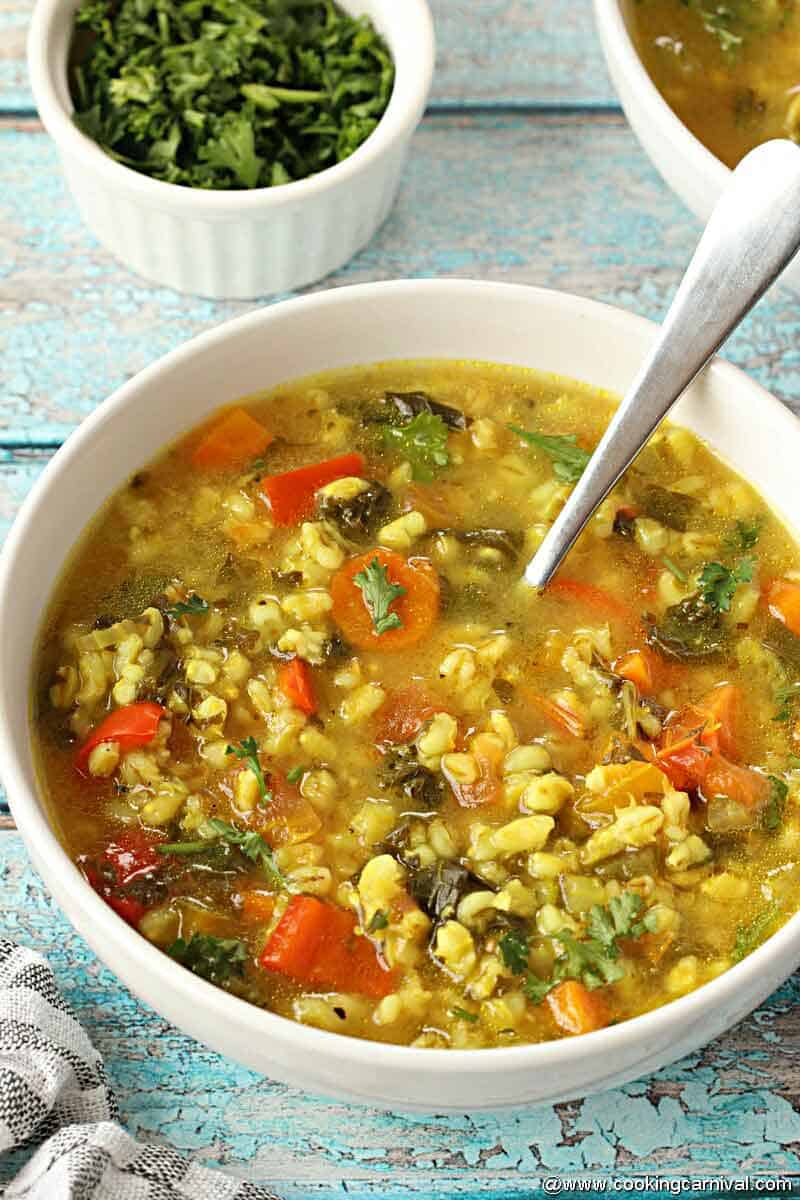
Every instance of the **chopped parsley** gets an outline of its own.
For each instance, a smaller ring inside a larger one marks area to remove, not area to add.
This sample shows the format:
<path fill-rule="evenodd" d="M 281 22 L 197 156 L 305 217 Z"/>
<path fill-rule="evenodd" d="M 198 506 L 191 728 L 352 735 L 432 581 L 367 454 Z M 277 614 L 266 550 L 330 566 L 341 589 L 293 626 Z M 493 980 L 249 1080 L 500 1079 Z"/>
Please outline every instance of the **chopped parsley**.
<path fill-rule="evenodd" d="M 199 5 L 180 0 L 82 0 L 76 13 L 74 47 L 69 75 L 76 125 L 112 158 L 152 178 L 187 187 L 222 189 L 269 187 L 308 177 L 349 157 L 371 134 L 389 104 L 395 73 L 388 48 L 367 17 L 352 17 L 333 3 L 289 0 L 207 0 Z"/>
<path fill-rule="evenodd" d="M 367 567 L 354 576 L 353 582 L 361 590 L 364 602 L 371 616 L 375 633 L 381 635 L 393 629 L 402 627 L 402 622 L 398 613 L 389 611 L 392 603 L 407 592 L 401 585 L 391 583 L 388 578 L 388 569 L 380 564 L 376 556 Z"/>
<path fill-rule="evenodd" d="M 257 742 L 253 736 L 249 736 L 236 746 L 228 745 L 226 749 L 226 754 L 235 756 L 238 760 L 243 761 L 256 778 L 261 798 L 262 804 L 267 804 L 272 798 L 272 794 L 266 783 L 259 759 L 259 750 Z"/>
<path fill-rule="evenodd" d="M 590 453 L 578 446 L 575 435 L 548 435 L 527 431 L 515 425 L 508 425 L 509 429 L 520 437 L 529 445 L 544 451 L 553 463 L 553 472 L 557 479 L 564 483 L 575 483 L 581 476 L 591 457 Z"/>
<path fill-rule="evenodd" d="M 512 926 L 499 941 L 498 946 L 505 965 L 516 975 L 524 973 L 527 969 L 529 948 L 527 935 L 523 929 Z"/>
<path fill-rule="evenodd" d="M 210 604 L 201 597 L 195 593 L 192 593 L 185 602 L 178 602 L 167 610 L 167 614 L 174 619 L 184 616 L 195 615 L 202 615 L 208 613 Z"/>
<path fill-rule="evenodd" d="M 680 583 L 684 584 L 688 583 L 688 576 L 669 556 L 663 555 L 662 560 L 664 565 Z"/>
<path fill-rule="evenodd" d="M 298 765 L 289 769 L 286 773 L 286 779 L 290 784 L 294 784 L 298 782 L 302 779 L 305 769 L 303 766 Z"/>
<path fill-rule="evenodd" d="M 754 558 L 746 558 L 741 560 L 737 566 L 731 569 L 718 562 L 710 562 L 705 565 L 699 579 L 701 600 L 717 612 L 730 612 L 731 602 L 739 584 L 752 581 L 755 564 Z"/>
<path fill-rule="evenodd" d="M 284 888 L 288 886 L 287 881 L 275 862 L 272 849 L 260 833 L 254 830 L 242 831 L 225 821 L 217 818 L 212 818 L 204 822 L 200 832 L 207 832 L 230 845 L 238 847 L 244 855 L 260 867 L 273 882 Z"/>
<path fill-rule="evenodd" d="M 387 913 L 379 909 L 373 914 L 368 926 L 368 932 L 376 932 L 387 928 L 389 924 L 389 918 Z"/>
<path fill-rule="evenodd" d="M 385 447 L 395 452 L 410 463 L 414 480 L 431 483 L 437 469 L 446 468 L 451 460 L 447 449 L 448 427 L 442 417 L 430 411 L 421 411 L 404 425 L 382 424 L 382 435 Z"/>
<path fill-rule="evenodd" d="M 768 776 L 770 787 L 770 794 L 762 816 L 762 828 L 769 832 L 774 832 L 781 826 L 788 794 L 787 784 L 781 779 L 773 775 Z"/>
<path fill-rule="evenodd" d="M 759 945 L 780 915 L 781 907 L 775 900 L 768 904 L 747 924 L 738 927 L 732 954 L 733 961 L 738 963 Z"/>
<path fill-rule="evenodd" d="M 725 545 L 734 553 L 739 552 L 745 552 L 754 548 L 759 539 L 761 531 L 761 522 L 760 517 L 749 524 L 741 520 L 737 520 L 733 531 L 724 538 Z"/>
<path fill-rule="evenodd" d="M 225 939 L 203 934 L 195 933 L 188 942 L 179 937 L 168 949 L 167 953 L 177 961 L 197 975 L 214 984 L 221 984 L 233 977 L 242 977 L 247 959 L 247 950 L 244 942 L 238 939 Z"/>

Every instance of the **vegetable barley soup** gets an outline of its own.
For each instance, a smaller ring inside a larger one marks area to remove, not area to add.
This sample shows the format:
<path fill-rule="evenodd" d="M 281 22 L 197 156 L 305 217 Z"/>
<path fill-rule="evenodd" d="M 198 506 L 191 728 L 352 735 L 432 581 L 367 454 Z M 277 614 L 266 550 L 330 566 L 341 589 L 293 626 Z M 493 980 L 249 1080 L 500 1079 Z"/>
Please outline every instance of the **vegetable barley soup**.
<path fill-rule="evenodd" d="M 611 412 L 611 398 L 579 384 L 512 368 L 446 362 L 365 367 L 296 382 L 225 411 L 135 475 L 104 509 L 71 561 L 49 613 L 38 668 L 35 724 L 41 772 L 60 835 L 87 880 L 120 917 L 189 971 L 253 1003 L 299 1021 L 356 1036 L 424 1047 L 483 1047 L 589 1032 L 648 1010 L 707 982 L 751 951 L 795 910 L 800 868 L 800 554 L 758 495 L 685 430 L 665 426 L 596 515 L 557 581 L 540 597 L 520 582 L 522 569 L 577 480 Z"/>
<path fill-rule="evenodd" d="M 748 150 L 772 138 L 788 137 L 800 142 L 800 30 L 796 0 L 742 0 L 706 5 L 695 0 L 634 0 L 630 7 L 631 28 L 639 55 L 657 88 L 686 126 L 721 160 L 733 168 Z"/>

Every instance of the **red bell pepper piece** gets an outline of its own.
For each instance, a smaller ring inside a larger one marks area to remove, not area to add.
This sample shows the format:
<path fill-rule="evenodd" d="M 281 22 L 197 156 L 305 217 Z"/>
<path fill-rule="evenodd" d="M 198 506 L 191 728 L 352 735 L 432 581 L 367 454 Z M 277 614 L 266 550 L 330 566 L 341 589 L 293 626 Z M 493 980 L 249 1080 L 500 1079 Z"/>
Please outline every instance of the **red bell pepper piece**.
<path fill-rule="evenodd" d="M 113 741 L 119 743 L 122 750 L 127 750 L 147 744 L 155 738 L 160 720 L 166 715 L 166 710 L 161 706 L 151 701 L 143 701 L 127 705 L 110 713 L 90 733 L 76 755 L 75 766 L 79 773 L 86 775 L 89 756 L 93 749 L 101 743 Z"/>
<path fill-rule="evenodd" d="M 271 510 L 273 520 L 279 525 L 293 525 L 312 514 L 315 494 L 318 489 L 339 478 L 361 475 L 366 467 L 362 454 L 350 453 L 329 460 L 265 478 L 261 483 L 262 493 Z"/>
<path fill-rule="evenodd" d="M 309 716 L 317 712 L 318 707 L 314 690 L 312 676 L 310 668 L 306 662 L 299 658 L 294 658 L 281 667 L 278 676 L 278 686 L 289 701 L 297 708 Z"/>
<path fill-rule="evenodd" d="M 265 969 L 281 974 L 298 983 L 328 990 L 354 992 L 380 999 L 396 988 L 396 974 L 382 965 L 374 945 L 364 936 L 355 934 L 356 919 L 354 914 L 309 896 L 294 896 L 266 945 L 259 964 Z"/>

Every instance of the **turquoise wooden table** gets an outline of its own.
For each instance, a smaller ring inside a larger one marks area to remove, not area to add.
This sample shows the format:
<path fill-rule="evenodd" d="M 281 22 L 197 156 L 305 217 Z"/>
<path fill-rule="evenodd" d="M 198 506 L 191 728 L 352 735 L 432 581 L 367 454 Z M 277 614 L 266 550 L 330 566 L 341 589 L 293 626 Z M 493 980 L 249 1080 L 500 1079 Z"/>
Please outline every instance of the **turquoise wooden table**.
<path fill-rule="evenodd" d="M 128 1129 L 272 1187 L 285 1197 L 498 1197 L 538 1196 L 544 1175 L 583 1176 L 602 1182 L 645 1174 L 696 1178 L 782 1175 L 800 1185 L 800 977 L 796 976 L 743 1024 L 692 1057 L 617 1091 L 553 1107 L 488 1114 L 405 1116 L 351 1108 L 266 1081 L 190 1041 L 127 993 L 65 922 L 32 868 L 8 814 L 0 814 L 0 928 L 48 955 L 67 996 L 104 1056 Z M 698 233 L 694 221 L 656 176 L 624 122 L 605 73 L 585 0 L 433 0 L 439 43 L 438 73 L 429 111 L 415 139 L 398 207 L 372 244 L 324 287 L 398 276 L 460 275 L 548 285 L 607 300 L 652 317 L 661 316 Z M 248 307 L 182 297 L 129 276 L 88 236 L 64 190 L 53 151 L 34 114 L 22 59 L 28 8 L 25 0 L 0 0 L 0 317 L 3 333 L 0 427 L 0 527 L 5 528 L 43 464 L 84 415 L 130 374 L 189 336 Z M 731 342 L 729 356 L 800 412 L 800 311 L 791 298 L 778 293 L 764 301 Z"/>

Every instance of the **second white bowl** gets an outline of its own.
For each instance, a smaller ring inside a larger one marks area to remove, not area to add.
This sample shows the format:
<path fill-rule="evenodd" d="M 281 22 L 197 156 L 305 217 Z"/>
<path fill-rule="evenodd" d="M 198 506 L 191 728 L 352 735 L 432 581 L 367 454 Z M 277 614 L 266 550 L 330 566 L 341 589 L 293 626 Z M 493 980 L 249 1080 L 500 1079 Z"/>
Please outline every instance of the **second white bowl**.
<path fill-rule="evenodd" d="M 42 122 L 55 141 L 65 176 L 84 221 L 102 244 L 135 273 L 176 290 L 217 299 L 247 299 L 304 287 L 343 265 L 367 243 L 386 218 L 394 202 L 410 140 L 424 110 L 433 74 L 434 40 L 432 20 L 425 0 L 339 0 L 348 13 L 368 15 L 387 43 L 395 65 L 395 84 L 389 105 L 375 131 L 350 157 L 312 177 L 277 187 L 237 191 L 191 189 L 152 179 L 117 162 L 75 127 L 67 78 L 67 62 L 77 0 L 36 0 L 28 38 L 28 64 L 33 93 Z"/>

